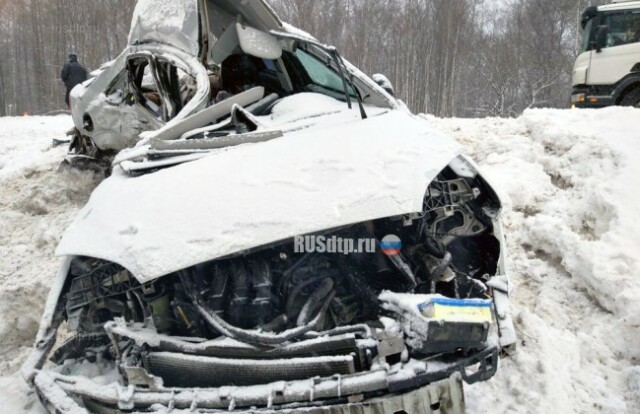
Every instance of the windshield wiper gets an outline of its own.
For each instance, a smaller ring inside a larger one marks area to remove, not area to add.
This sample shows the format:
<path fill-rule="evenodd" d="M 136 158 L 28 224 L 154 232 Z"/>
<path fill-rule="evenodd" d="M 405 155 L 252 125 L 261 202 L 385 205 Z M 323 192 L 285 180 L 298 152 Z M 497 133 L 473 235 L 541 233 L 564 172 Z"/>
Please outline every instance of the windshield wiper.
<path fill-rule="evenodd" d="M 350 72 L 348 77 L 345 75 L 344 70 L 346 66 L 341 56 L 335 47 L 332 47 L 333 51 L 325 50 L 331 54 L 334 59 L 343 83 L 343 86 L 349 109 L 351 109 L 351 96 L 348 89 L 347 83 L 349 83 L 355 93 L 357 98 L 362 119 L 367 119 L 367 115 L 364 106 L 362 97 L 360 93 L 353 80 L 352 74 Z"/>
<path fill-rule="evenodd" d="M 362 96 L 359 90 L 353 80 L 353 75 L 348 71 L 344 62 L 336 47 L 326 45 L 308 38 L 284 32 L 272 30 L 271 34 L 277 37 L 288 39 L 314 46 L 326 53 L 332 58 L 336 66 L 338 74 L 342 80 L 345 97 L 349 110 L 352 108 L 351 95 L 348 86 L 351 86 L 357 98 L 362 119 L 367 119 L 368 117 L 365 110 Z M 349 77 L 345 73 L 345 71 L 349 73 Z"/>

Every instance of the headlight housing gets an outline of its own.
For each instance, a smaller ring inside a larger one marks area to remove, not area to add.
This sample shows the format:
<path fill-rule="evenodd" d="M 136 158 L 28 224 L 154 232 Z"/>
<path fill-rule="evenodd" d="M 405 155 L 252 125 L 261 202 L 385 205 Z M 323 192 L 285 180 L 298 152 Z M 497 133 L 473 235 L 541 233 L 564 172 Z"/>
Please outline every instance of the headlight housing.
<path fill-rule="evenodd" d="M 587 95 L 585 94 L 587 93 L 580 93 L 576 94 L 573 94 L 571 98 L 571 103 L 574 104 L 581 104 L 586 102 Z"/>

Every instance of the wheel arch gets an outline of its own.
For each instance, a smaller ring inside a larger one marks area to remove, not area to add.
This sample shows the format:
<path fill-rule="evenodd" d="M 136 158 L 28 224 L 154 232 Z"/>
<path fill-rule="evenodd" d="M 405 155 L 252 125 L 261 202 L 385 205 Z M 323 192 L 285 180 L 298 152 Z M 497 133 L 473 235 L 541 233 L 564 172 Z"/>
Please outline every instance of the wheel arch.
<path fill-rule="evenodd" d="M 636 89 L 640 87 L 640 71 L 631 74 L 621 81 L 620 83 L 616 88 L 614 94 L 614 101 L 616 105 L 620 105 L 627 94 Z M 640 62 L 634 66 L 640 68 Z"/>

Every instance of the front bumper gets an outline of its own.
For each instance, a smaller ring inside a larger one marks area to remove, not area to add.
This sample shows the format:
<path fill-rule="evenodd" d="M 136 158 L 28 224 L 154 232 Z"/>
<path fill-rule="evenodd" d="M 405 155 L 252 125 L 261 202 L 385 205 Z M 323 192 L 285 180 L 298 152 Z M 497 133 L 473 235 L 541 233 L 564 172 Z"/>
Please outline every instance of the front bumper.
<path fill-rule="evenodd" d="M 601 108 L 615 105 L 615 100 L 613 95 L 611 95 L 609 90 L 601 88 L 596 89 L 589 87 L 574 87 L 571 98 L 571 104 L 573 108 Z"/>
<path fill-rule="evenodd" d="M 382 369 L 351 375 L 239 387 L 222 387 L 213 389 L 197 388 L 164 388 L 111 385 L 101 386 L 83 377 L 70 377 L 47 371 L 39 371 L 34 379 L 35 388 L 43 404 L 50 413 L 101 414 L 148 413 L 171 409 L 205 413 L 223 410 L 237 413 L 285 411 L 289 413 L 305 412 L 374 414 L 404 411 L 408 414 L 419 413 L 464 414 L 464 400 L 462 388 L 462 380 L 470 384 L 487 380 L 495 374 L 498 362 L 498 348 L 490 347 L 466 358 L 447 364 L 442 363 L 422 364 L 411 361 L 399 369 Z"/>

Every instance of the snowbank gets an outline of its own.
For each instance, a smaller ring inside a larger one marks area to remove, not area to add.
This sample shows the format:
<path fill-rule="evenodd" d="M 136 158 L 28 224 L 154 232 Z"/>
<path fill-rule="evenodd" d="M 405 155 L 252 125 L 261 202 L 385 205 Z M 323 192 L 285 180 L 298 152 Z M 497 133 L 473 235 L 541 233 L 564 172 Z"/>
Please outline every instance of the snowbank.
<path fill-rule="evenodd" d="M 579 413 L 595 411 L 601 413 L 640 413 L 640 248 L 640 167 L 640 110 L 613 108 L 596 111 L 531 110 L 518 119 L 430 119 L 436 127 L 454 136 L 478 163 L 505 200 L 505 227 L 510 255 L 509 267 L 515 287 L 513 301 L 514 317 L 521 341 L 517 357 L 504 361 L 496 378 L 490 382 L 467 388 L 470 413 L 535 413 L 542 412 Z"/>
<path fill-rule="evenodd" d="M 61 261 L 53 255 L 62 231 L 68 226 L 78 211 L 86 202 L 97 181 L 92 174 L 76 172 L 56 172 L 65 152 L 65 148 L 52 149 L 52 138 L 64 139 L 66 131 L 73 126 L 70 117 L 66 116 L 51 117 L 0 118 L 0 315 L 0 400 L 3 404 L 3 412 L 22 413 L 34 398 L 26 398 L 28 387 L 16 376 L 9 376 L 17 370 L 31 348 L 52 278 Z M 35 403 L 34 413 L 45 412 Z"/>
<path fill-rule="evenodd" d="M 640 165 L 639 110 L 615 108 L 596 111 L 569 111 L 541 110 L 529 111 L 519 119 L 490 119 L 472 120 L 428 118 L 435 127 L 455 137 L 477 161 L 505 200 L 505 226 L 510 252 L 509 268 L 515 287 L 513 299 L 514 316 L 521 340 L 517 356 L 501 362 L 501 369 L 492 381 L 466 388 L 469 413 L 631 413 L 640 413 L 640 262 L 636 256 L 640 249 Z M 0 377 L 0 398 L 5 412 L 43 413 L 13 373 L 21 363 L 34 336 L 48 286 L 60 262 L 52 254 L 60 234 L 87 199 L 96 182 L 90 174 L 55 172 L 65 149 L 50 149 L 51 138 L 60 138 L 71 123 L 69 117 L 41 118 L 0 118 L 0 312 Z"/>

